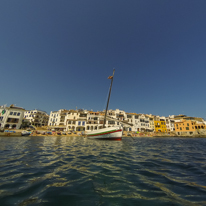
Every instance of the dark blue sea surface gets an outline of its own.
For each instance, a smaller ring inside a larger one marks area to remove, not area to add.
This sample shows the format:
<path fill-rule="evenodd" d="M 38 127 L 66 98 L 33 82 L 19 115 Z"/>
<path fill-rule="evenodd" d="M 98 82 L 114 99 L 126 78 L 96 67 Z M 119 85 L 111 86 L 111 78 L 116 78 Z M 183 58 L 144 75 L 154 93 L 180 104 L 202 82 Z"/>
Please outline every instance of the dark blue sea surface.
<path fill-rule="evenodd" d="M 206 205 L 206 139 L 200 138 L 153 138 L 149 137 L 139 138 L 123 138 L 122 141 L 109 141 L 89 140 L 83 137 L 51 137 L 0 137 L 0 205 L 17 205 L 21 206 L 32 205 L 70 205 L 74 206 L 89 205 L 110 205 L 114 206 L 139 205 L 186 205 Z"/>

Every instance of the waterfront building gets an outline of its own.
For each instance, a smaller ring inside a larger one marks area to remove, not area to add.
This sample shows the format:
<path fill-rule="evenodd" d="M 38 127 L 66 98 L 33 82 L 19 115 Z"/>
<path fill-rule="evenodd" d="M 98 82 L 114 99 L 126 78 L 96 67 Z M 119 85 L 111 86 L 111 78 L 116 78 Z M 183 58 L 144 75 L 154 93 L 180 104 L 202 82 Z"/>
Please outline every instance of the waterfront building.
<path fill-rule="evenodd" d="M 4 106 L 1 106 L 0 109 L 0 128 L 7 129 L 20 129 L 24 115 L 24 113 L 25 109 L 20 107 L 14 106 L 13 104 L 8 107 Z"/>
<path fill-rule="evenodd" d="M 69 130 L 76 131 L 85 131 L 86 127 L 87 118 L 87 114 L 88 114 L 87 110 L 69 110 L 65 118 L 66 124 L 66 131 L 71 131 Z"/>
<path fill-rule="evenodd" d="M 167 132 L 174 132 L 175 130 L 175 124 L 174 126 L 175 121 L 174 118 L 173 118 L 170 116 L 166 118 L 166 124 Z"/>
<path fill-rule="evenodd" d="M 167 132 L 166 122 L 166 118 L 164 116 L 160 117 L 161 116 L 155 116 L 154 119 L 155 132 Z"/>
<path fill-rule="evenodd" d="M 49 128 L 51 129 L 60 130 L 66 130 L 66 116 L 70 110 L 63 109 L 59 109 L 61 110 L 50 112 L 50 114 L 48 124 Z"/>
<path fill-rule="evenodd" d="M 125 118 L 126 119 L 122 121 L 127 124 L 127 125 L 124 127 L 128 129 L 125 131 L 133 131 L 146 132 L 150 132 L 154 131 L 154 124 L 153 117 L 150 115 L 141 114 L 133 113 L 126 113 Z"/>
<path fill-rule="evenodd" d="M 129 131 L 139 131 L 138 128 L 139 130 L 138 124 L 139 126 L 139 118 L 138 120 L 139 115 L 135 113 L 126 113 L 125 121 L 128 121 L 125 123 L 129 123 L 127 126 L 126 125 L 124 130 Z M 131 125 L 131 126 L 129 125 L 130 123 Z"/>
<path fill-rule="evenodd" d="M 66 125 L 66 129 L 67 131 L 71 130 L 76 131 L 90 131 L 97 130 L 103 128 L 104 121 L 105 111 L 96 111 L 98 112 L 84 110 L 78 111 L 71 110 L 66 117 L 66 121 L 67 121 Z M 128 122 L 125 118 L 125 112 L 121 110 L 117 109 L 118 110 L 108 110 L 107 112 L 107 116 L 105 124 L 105 127 L 109 127 L 118 126 L 121 124 L 124 126 L 124 130 L 127 131 L 126 124 Z"/>
<path fill-rule="evenodd" d="M 150 114 L 148 115 L 149 119 L 149 127 L 151 132 L 155 131 L 154 119 L 154 115 Z"/>
<path fill-rule="evenodd" d="M 86 127 L 86 131 L 98 130 L 99 129 L 103 128 L 105 114 L 105 110 L 103 111 L 94 112 L 92 111 L 88 111 L 87 116 Z M 108 110 L 107 112 L 107 116 L 105 124 L 105 127 L 109 127 L 118 126 L 119 124 L 119 118 L 121 118 L 121 120 L 124 116 L 120 115 L 120 117 L 119 117 L 119 113 L 123 113 L 118 110 Z"/>
<path fill-rule="evenodd" d="M 205 135 L 206 133 L 206 126 L 203 120 L 201 121 L 199 121 L 203 118 L 191 117 L 188 117 L 184 118 L 180 119 L 182 120 L 177 120 L 175 123 L 175 130 L 177 135 L 188 135 L 186 136 L 195 135 Z"/>
<path fill-rule="evenodd" d="M 142 114 L 139 115 L 139 121 L 140 119 L 139 124 L 139 130 L 137 131 L 146 132 L 151 131 L 150 127 L 149 116 Z"/>
<path fill-rule="evenodd" d="M 58 110 L 58 112 L 51 112 L 50 117 L 51 117 L 49 122 L 50 126 L 52 126 L 58 129 L 60 125 L 67 131 L 90 131 L 97 130 L 102 128 L 104 123 L 105 110 L 103 111 L 96 111 L 98 112 L 83 110 L 67 110 L 65 115 L 64 121 L 60 122 L 59 118 L 60 114 Z M 124 131 L 143 131 L 141 132 L 150 131 L 154 131 L 154 124 L 153 117 L 148 115 L 132 113 L 126 113 L 126 112 L 122 110 L 117 109 L 115 110 L 108 110 L 107 113 L 107 118 L 105 123 L 105 127 L 110 127 L 122 125 Z"/>
<path fill-rule="evenodd" d="M 44 111 L 40 111 L 42 110 L 33 109 L 35 110 L 28 110 L 24 112 L 24 118 L 29 121 L 31 125 L 38 127 L 46 126 L 48 125 L 49 115 Z"/>

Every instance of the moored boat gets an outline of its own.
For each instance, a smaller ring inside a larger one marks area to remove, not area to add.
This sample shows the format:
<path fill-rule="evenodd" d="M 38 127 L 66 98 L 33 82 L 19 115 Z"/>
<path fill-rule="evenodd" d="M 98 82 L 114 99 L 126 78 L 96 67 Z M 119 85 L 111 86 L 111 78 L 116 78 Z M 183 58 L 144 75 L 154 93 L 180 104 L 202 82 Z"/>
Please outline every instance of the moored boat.
<path fill-rule="evenodd" d="M 107 103 L 104 119 L 103 128 L 101 129 L 91 131 L 86 133 L 87 138 L 92 139 L 110 140 L 121 140 L 122 138 L 122 127 L 109 127 L 107 128 L 105 127 L 106 121 L 107 112 L 110 98 L 111 92 L 113 81 L 114 74 L 115 70 L 113 70 L 113 76 L 109 76 L 108 79 L 111 79 L 111 81 L 109 93 Z"/>
<path fill-rule="evenodd" d="M 90 139 L 94 139 L 111 140 L 121 140 L 122 136 L 122 128 L 120 127 L 111 127 L 107 128 L 103 128 L 98 130 L 94 130 L 90 132 L 87 132 L 87 137 Z"/>
<path fill-rule="evenodd" d="M 22 131 L 21 134 L 23 136 L 29 136 L 31 133 L 32 132 L 26 131 Z"/>

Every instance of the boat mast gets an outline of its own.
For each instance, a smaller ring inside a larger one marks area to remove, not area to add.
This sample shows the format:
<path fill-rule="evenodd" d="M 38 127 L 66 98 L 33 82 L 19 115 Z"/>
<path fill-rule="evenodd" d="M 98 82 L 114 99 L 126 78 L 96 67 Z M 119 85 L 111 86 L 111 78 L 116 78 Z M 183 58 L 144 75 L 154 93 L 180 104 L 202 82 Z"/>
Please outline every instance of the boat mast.
<path fill-rule="evenodd" d="M 111 92 L 113 80 L 114 75 L 115 71 L 115 69 L 113 69 L 113 76 L 110 76 L 109 79 L 111 79 L 110 89 L 109 92 L 107 104 L 104 118 L 103 128 L 105 128 L 106 121 L 106 117 L 109 103 Z"/>

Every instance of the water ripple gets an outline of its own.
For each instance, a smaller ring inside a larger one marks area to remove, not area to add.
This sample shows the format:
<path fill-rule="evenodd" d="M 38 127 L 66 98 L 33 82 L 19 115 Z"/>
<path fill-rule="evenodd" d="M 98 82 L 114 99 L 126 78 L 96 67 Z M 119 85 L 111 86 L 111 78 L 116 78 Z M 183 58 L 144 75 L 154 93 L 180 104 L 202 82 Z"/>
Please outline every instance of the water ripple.
<path fill-rule="evenodd" d="M 1 205 L 18 205 L 22 206 L 31 205 L 133 205 L 206 205 L 206 154 L 205 149 L 206 143 L 206 139 L 176 138 L 125 138 L 121 141 L 94 141 L 79 137 L 0 137 L 0 201 Z"/>

